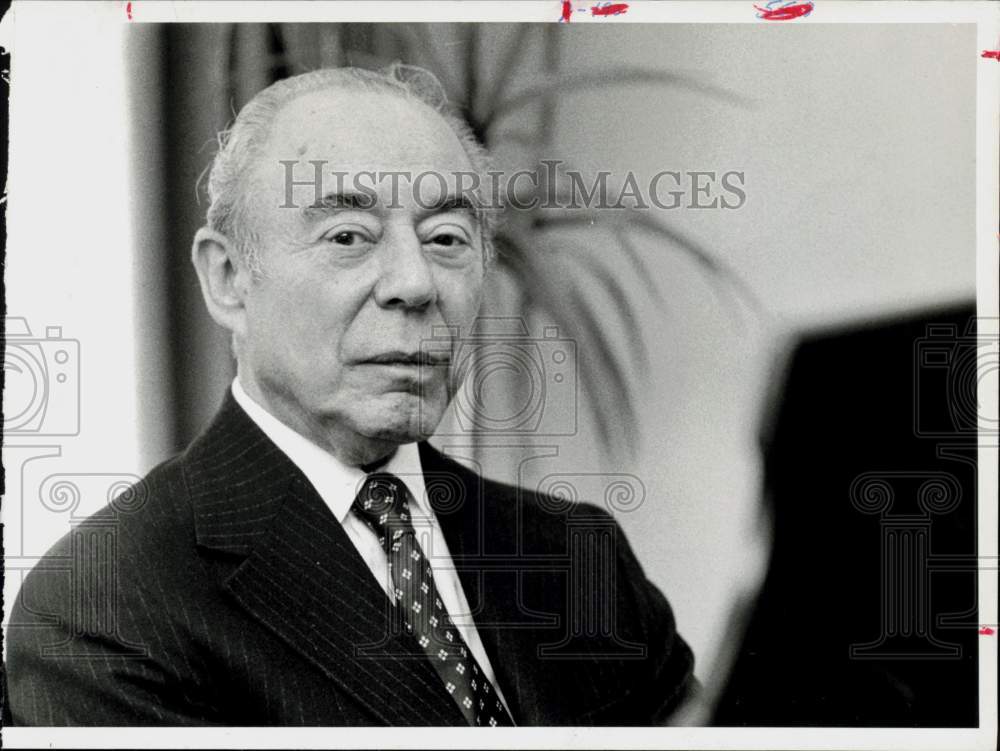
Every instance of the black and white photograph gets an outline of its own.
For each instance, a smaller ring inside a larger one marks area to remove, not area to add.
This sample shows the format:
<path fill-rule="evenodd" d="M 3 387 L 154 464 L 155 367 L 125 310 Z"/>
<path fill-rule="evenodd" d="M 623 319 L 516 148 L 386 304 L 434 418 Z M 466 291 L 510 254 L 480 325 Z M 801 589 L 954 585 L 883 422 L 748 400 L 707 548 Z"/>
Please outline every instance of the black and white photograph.
<path fill-rule="evenodd" d="M 987 2 L 604 2 L 218 2 L 13 0 L 0 26 L 6 108 L 4 173 L 2 742 L 6 747 L 995 749 L 997 741 L 997 481 L 1000 440 L 1000 6 Z"/>

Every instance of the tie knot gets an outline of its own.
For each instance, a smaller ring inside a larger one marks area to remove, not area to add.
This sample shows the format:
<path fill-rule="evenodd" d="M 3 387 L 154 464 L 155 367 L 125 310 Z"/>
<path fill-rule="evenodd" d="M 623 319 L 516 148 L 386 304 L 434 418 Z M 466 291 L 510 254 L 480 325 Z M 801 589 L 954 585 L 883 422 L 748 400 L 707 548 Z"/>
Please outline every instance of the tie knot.
<path fill-rule="evenodd" d="M 367 522 L 381 535 L 386 527 L 391 525 L 397 528 L 410 526 L 410 519 L 408 499 L 409 493 L 403 481 L 388 472 L 371 473 L 364 482 L 354 501 L 353 508 L 360 517 Z"/>

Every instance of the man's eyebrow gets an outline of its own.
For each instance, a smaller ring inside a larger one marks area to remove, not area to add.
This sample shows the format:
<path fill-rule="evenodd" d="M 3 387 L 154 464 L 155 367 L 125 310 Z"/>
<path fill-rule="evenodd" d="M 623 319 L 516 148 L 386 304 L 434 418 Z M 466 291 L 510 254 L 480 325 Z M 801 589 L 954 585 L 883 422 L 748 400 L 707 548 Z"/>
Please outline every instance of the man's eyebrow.
<path fill-rule="evenodd" d="M 308 219 L 314 219 L 338 211 L 369 211 L 375 208 L 379 203 L 377 196 L 372 193 L 328 193 L 317 201 L 303 208 L 302 213 Z M 420 204 L 417 218 L 422 219 L 435 214 L 451 212 L 464 212 L 478 222 L 480 218 L 480 213 L 476 205 L 468 196 L 447 194 L 438 201 Z"/>
<path fill-rule="evenodd" d="M 480 217 L 480 213 L 476 205 L 465 195 L 444 195 L 439 201 L 420 205 L 420 217 L 423 218 L 430 215 L 449 212 L 461 212 L 468 213 L 474 220 L 478 221 Z"/>
<path fill-rule="evenodd" d="M 369 193 L 329 193 L 313 203 L 304 207 L 302 213 L 309 220 L 333 212 L 345 210 L 367 211 L 373 209 L 377 203 L 376 195 Z"/>

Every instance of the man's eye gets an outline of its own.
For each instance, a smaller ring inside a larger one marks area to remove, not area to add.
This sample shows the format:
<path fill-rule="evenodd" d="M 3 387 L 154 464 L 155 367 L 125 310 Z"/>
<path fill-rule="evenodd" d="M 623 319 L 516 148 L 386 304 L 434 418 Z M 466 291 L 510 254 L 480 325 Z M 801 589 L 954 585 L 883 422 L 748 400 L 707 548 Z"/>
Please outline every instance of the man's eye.
<path fill-rule="evenodd" d="M 328 236 L 328 240 L 334 244 L 345 247 L 355 247 L 363 243 L 367 242 L 367 238 L 359 232 L 355 231 L 340 231 Z"/>
<path fill-rule="evenodd" d="M 455 248 L 464 246 L 468 244 L 464 238 L 454 234 L 448 233 L 437 234 L 431 237 L 428 242 L 434 245 L 449 248 Z"/>

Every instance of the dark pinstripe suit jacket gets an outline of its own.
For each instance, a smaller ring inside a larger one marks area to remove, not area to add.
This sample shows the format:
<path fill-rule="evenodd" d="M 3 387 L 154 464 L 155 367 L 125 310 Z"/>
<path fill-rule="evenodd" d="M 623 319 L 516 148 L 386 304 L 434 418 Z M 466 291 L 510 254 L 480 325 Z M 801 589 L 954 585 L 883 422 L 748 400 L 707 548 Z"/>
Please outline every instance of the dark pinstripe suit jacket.
<path fill-rule="evenodd" d="M 304 476 L 228 395 L 213 424 L 184 453 L 154 469 L 134 490 L 65 536 L 26 579 L 8 630 L 9 713 L 16 725 L 462 725 L 463 718 L 417 645 L 405 634 L 393 633 L 390 603 L 341 527 Z M 421 455 L 428 489 L 488 654 L 516 722 L 522 725 L 652 724 L 663 719 L 681 699 L 690 682 L 693 655 L 675 630 L 671 607 L 643 573 L 618 526 L 607 513 L 588 505 L 567 505 L 487 480 L 422 444 Z"/>

